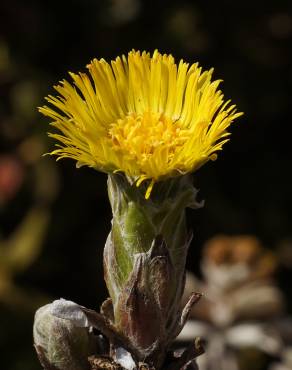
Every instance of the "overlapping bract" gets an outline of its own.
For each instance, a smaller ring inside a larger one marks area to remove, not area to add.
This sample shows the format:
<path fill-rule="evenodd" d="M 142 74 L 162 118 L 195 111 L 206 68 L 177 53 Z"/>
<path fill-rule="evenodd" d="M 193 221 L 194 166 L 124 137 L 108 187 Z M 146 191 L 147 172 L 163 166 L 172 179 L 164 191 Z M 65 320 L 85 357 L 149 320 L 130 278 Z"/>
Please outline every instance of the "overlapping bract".
<path fill-rule="evenodd" d="M 146 52 L 130 51 L 127 58 L 123 55 L 109 64 L 103 59 L 94 59 L 88 66 L 89 73 L 70 74 L 73 80 L 73 85 L 63 79 L 55 88 L 60 95 L 56 97 L 50 95 L 47 99 L 51 106 L 40 107 L 40 111 L 53 119 L 52 125 L 61 131 L 61 134 L 52 133 L 48 134 L 62 143 L 51 154 L 56 155 L 60 158 L 67 157 L 75 159 L 78 166 L 87 165 L 103 172 L 123 172 L 139 186 L 144 180 L 150 180 L 145 198 L 149 197 L 154 183 L 165 179 L 194 171 L 210 159 L 216 159 L 216 154 L 228 139 L 227 127 L 243 113 L 237 113 L 235 105 L 230 105 L 230 101 L 224 102 L 224 96 L 218 88 L 221 80 L 211 81 L 213 70 L 203 72 L 197 63 L 190 65 L 181 60 L 177 66 L 172 55 L 162 55 L 156 50 L 152 56 Z"/>

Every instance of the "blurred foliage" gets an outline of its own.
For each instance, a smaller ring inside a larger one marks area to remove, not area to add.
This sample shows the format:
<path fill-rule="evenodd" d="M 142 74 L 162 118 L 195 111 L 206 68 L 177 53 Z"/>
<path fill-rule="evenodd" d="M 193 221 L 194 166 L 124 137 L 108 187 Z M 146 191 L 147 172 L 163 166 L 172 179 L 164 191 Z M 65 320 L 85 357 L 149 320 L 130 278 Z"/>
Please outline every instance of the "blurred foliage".
<path fill-rule="evenodd" d="M 2 0 L 0 7 L 0 215 L 0 288 L 4 285 L 8 275 L 10 283 L 18 293 L 16 300 L 4 300 L 0 289 L 0 342 L 1 364 L 5 369 L 40 369 L 32 349 L 31 331 L 33 311 L 20 301 L 30 302 L 33 308 L 41 300 L 62 296 L 94 309 L 106 295 L 102 274 L 102 250 L 110 224 L 110 211 L 106 191 L 106 177 L 87 168 L 76 170 L 72 161 L 60 161 L 57 167 L 52 159 L 40 157 L 53 145 L 46 137 L 47 123 L 37 112 L 36 107 L 43 104 L 43 97 L 52 91 L 53 84 L 67 76 L 67 71 L 81 71 L 92 57 L 112 58 L 133 48 L 153 51 L 155 48 L 191 62 L 197 60 L 206 68 L 215 67 L 215 78 L 225 78 L 223 87 L 226 97 L 230 97 L 246 115 L 233 127 L 231 141 L 225 147 L 217 162 L 208 164 L 195 175 L 195 182 L 207 204 L 203 210 L 189 213 L 189 225 L 196 232 L 190 253 L 190 266 L 200 258 L 200 245 L 216 233 L 238 234 L 251 233 L 259 236 L 267 246 L 275 248 L 283 240 L 280 256 L 291 256 L 291 163 L 289 127 L 290 119 L 292 69 L 291 65 L 292 17 L 291 2 L 287 0 L 249 1 L 240 2 L 228 1 L 218 2 L 207 0 L 154 1 L 130 0 L 74 0 L 68 1 Z M 288 294 L 291 265 L 286 260 L 278 278 Z M 26 226 L 28 231 L 21 244 L 14 243 Z M 7 272 L 7 259 L 14 267 Z M 12 257 L 16 250 L 20 250 L 18 257 Z"/>

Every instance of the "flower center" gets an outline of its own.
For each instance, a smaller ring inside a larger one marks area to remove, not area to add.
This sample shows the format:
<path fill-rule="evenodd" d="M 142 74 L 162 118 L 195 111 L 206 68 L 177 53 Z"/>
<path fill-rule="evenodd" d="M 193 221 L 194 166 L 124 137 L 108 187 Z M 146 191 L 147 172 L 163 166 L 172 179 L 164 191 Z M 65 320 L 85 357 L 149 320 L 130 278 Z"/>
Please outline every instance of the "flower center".
<path fill-rule="evenodd" d="M 170 160 L 178 149 L 181 148 L 189 136 L 188 134 L 188 130 L 182 128 L 179 120 L 174 121 L 160 113 L 147 112 L 140 114 L 132 113 L 110 125 L 109 133 L 114 149 L 132 157 L 141 162 L 147 161 L 152 156 L 159 152 L 166 150 L 168 160 Z"/>

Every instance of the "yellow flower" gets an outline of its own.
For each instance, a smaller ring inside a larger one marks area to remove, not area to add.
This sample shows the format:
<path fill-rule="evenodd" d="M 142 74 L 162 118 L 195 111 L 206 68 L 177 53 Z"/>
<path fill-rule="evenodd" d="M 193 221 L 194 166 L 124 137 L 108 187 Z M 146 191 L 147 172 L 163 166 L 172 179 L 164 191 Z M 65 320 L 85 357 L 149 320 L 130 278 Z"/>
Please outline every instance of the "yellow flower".
<path fill-rule="evenodd" d="M 69 157 L 77 160 L 77 166 L 86 165 L 108 173 L 122 171 L 139 186 L 144 180 L 150 180 L 145 197 L 149 197 L 154 183 L 172 177 L 188 173 L 196 170 L 210 159 L 215 160 L 229 134 L 226 130 L 234 119 L 243 114 L 237 113 L 235 105 L 230 105 L 230 101 L 224 102 L 222 93 L 218 88 L 220 80 L 211 81 L 213 69 L 203 72 L 197 63 L 190 65 L 182 60 L 177 64 L 172 56 L 155 51 L 152 56 L 148 52 L 130 51 L 127 58 L 123 55 L 109 64 L 103 59 L 94 59 L 88 66 L 89 73 L 70 74 L 75 83 L 71 84 L 65 80 L 55 87 L 60 96 L 48 96 L 47 100 L 53 107 L 44 106 L 38 110 L 53 119 L 51 125 L 60 130 L 62 134 L 48 134 L 62 143 L 51 154 L 56 155 L 60 158 Z"/>

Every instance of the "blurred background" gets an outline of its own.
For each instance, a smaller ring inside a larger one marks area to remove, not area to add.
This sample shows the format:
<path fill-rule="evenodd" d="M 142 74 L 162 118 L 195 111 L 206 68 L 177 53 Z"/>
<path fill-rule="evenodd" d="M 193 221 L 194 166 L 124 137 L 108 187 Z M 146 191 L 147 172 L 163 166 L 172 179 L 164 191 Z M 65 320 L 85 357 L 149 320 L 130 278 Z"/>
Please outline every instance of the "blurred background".
<path fill-rule="evenodd" d="M 53 148 L 53 142 L 47 138 L 48 121 L 37 112 L 37 107 L 44 103 L 43 97 L 53 92 L 52 86 L 68 75 L 67 71 L 81 71 L 93 57 L 111 59 L 134 48 L 173 54 L 178 61 L 181 57 L 190 62 L 199 61 L 203 69 L 215 67 L 215 78 L 224 78 L 222 87 L 226 97 L 231 99 L 245 115 L 233 125 L 231 139 L 215 163 L 209 163 L 195 175 L 195 183 L 199 190 L 200 199 L 205 199 L 205 207 L 197 211 L 188 211 L 189 227 L 195 232 L 189 255 L 188 268 L 200 276 L 200 262 L 203 244 L 218 233 L 230 236 L 248 234 L 256 236 L 264 247 L 273 253 L 277 261 L 276 281 L 286 298 L 286 312 L 291 314 L 292 296 L 290 285 L 292 262 L 292 245 L 291 212 L 292 205 L 291 140 L 289 135 L 292 82 L 292 16 L 291 1 L 279 0 L 249 1 L 170 0 L 166 1 L 118 0 L 47 0 L 2 0 L 0 7 L 0 284 L 0 366 L 7 370 L 40 370 L 32 345 L 32 324 L 35 308 L 56 298 L 62 297 L 91 308 L 97 308 L 107 295 L 102 276 L 102 250 L 110 226 L 111 214 L 106 191 L 106 176 L 87 168 L 76 170 L 74 161 L 66 160 L 55 163 L 54 159 L 41 156 Z"/>

